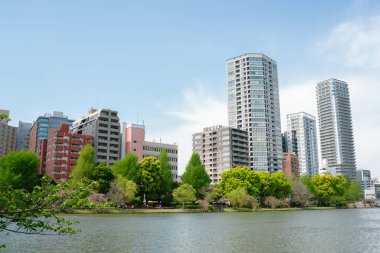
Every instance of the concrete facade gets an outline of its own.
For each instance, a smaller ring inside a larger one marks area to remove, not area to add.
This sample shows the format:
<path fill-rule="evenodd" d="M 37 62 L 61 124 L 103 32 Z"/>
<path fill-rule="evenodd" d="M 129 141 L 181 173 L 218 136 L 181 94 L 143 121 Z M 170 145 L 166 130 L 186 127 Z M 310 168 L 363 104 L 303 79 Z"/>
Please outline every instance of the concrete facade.
<path fill-rule="evenodd" d="M 366 189 L 372 188 L 373 186 L 373 182 L 371 178 L 371 171 L 369 170 L 357 170 L 357 179 L 361 186 L 362 193 L 364 193 Z"/>
<path fill-rule="evenodd" d="M 29 149 L 29 144 L 30 130 L 32 127 L 32 123 L 30 123 L 19 121 L 19 125 L 17 131 L 16 149 L 19 150 L 25 149 Z"/>
<path fill-rule="evenodd" d="M 144 125 L 134 124 L 129 124 L 123 123 L 122 126 L 122 132 L 121 143 L 122 147 L 121 152 L 121 158 L 123 158 L 126 154 L 130 153 L 134 153 L 138 158 L 140 162 L 143 158 L 143 149 L 145 138 L 145 127 Z"/>
<path fill-rule="evenodd" d="M 354 141 L 349 90 L 346 82 L 335 79 L 328 79 L 328 80 L 318 83 L 316 88 L 317 96 L 318 109 L 321 152 L 321 158 L 327 160 L 327 167 L 334 168 L 336 169 L 337 174 L 348 176 L 351 179 L 356 179 L 356 163 Z"/>
<path fill-rule="evenodd" d="M 315 117 L 309 114 L 302 112 L 297 113 L 289 114 L 287 116 L 287 130 L 286 135 L 288 148 L 288 152 L 292 153 L 293 152 L 296 154 L 299 160 L 298 164 L 302 175 L 307 175 L 311 177 L 316 174 L 318 174 L 319 165 L 316 124 Z"/>
<path fill-rule="evenodd" d="M 94 140 L 95 156 L 97 162 L 102 162 L 111 165 L 120 159 L 120 125 L 119 121 L 118 112 L 113 110 L 105 109 L 89 109 L 88 114 L 81 119 L 74 122 L 71 130 L 71 133 L 94 136 Z"/>
<path fill-rule="evenodd" d="M 228 108 L 229 126 L 233 128 L 241 129 L 248 132 L 250 168 L 256 171 L 262 170 L 271 172 L 282 171 L 282 143 L 281 132 L 280 109 L 278 81 L 277 66 L 277 62 L 262 53 L 248 53 L 227 60 L 227 78 L 228 100 Z"/>
<path fill-rule="evenodd" d="M 296 153 L 284 153 L 283 156 L 284 156 L 283 165 L 283 173 L 284 173 L 286 177 L 291 178 L 291 176 L 296 176 L 298 179 L 300 176 L 299 160 Z"/>
<path fill-rule="evenodd" d="M 174 181 L 178 181 L 178 145 L 174 144 L 170 144 L 160 143 L 156 142 L 144 141 L 143 146 L 143 158 L 152 156 L 158 159 L 159 155 L 162 150 L 165 150 L 169 158 L 169 162 L 171 166 L 171 170 L 172 176 Z"/>
<path fill-rule="evenodd" d="M 198 153 L 205 168 L 210 177 L 212 184 L 221 182 L 221 176 L 223 172 L 232 168 L 240 166 L 241 167 L 249 167 L 248 132 L 241 130 L 223 126 L 214 126 L 212 127 L 204 128 L 202 132 L 196 133 L 193 134 L 193 152 Z"/>
<path fill-rule="evenodd" d="M 74 121 L 74 120 L 70 119 L 61 112 L 54 111 L 53 114 L 48 114 L 48 113 L 43 116 L 39 116 L 32 126 L 29 133 L 29 150 L 30 150 L 36 153 L 39 149 L 38 145 L 39 145 L 41 139 L 47 139 L 48 137 L 49 130 L 58 128 L 61 124 L 68 124 L 70 127 Z"/>
<path fill-rule="evenodd" d="M 42 140 L 47 144 L 42 144 L 39 146 L 47 150 L 41 150 L 40 153 L 41 164 L 45 167 L 42 168 L 43 174 L 48 175 L 54 179 L 59 182 L 68 180 L 71 170 L 75 168 L 78 159 L 81 151 L 84 146 L 88 144 L 93 145 L 94 137 L 89 135 L 85 135 L 69 133 L 69 125 L 63 124 L 58 128 L 49 130 L 48 139 Z"/>
<path fill-rule="evenodd" d="M 17 127 L 15 127 L 8 125 L 9 119 L 7 118 L 2 118 L 4 119 L 0 119 L 0 157 L 6 155 L 10 152 L 16 150 L 16 149 Z M 5 114 L 8 118 L 9 116 L 9 111 L 0 109 L 0 114 Z"/>

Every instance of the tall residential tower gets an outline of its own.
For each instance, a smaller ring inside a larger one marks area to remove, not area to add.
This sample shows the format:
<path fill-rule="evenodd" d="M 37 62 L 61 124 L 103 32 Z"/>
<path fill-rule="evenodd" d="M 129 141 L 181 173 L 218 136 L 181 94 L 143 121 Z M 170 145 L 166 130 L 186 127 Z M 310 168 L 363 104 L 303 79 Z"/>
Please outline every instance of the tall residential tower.
<path fill-rule="evenodd" d="M 263 170 L 271 172 L 282 170 L 282 144 L 280 114 L 279 94 L 277 70 L 277 62 L 262 53 L 248 53 L 227 60 L 227 74 L 229 126 L 247 131 L 248 133 L 250 168 L 253 170 Z"/>
<path fill-rule="evenodd" d="M 328 80 L 318 83 L 316 88 L 317 96 L 321 150 L 321 158 L 327 162 L 327 167 L 335 169 L 337 174 L 345 175 L 352 179 L 356 179 L 356 164 L 354 142 L 349 93 L 348 86 L 346 82 L 335 79 L 328 79 Z"/>
<path fill-rule="evenodd" d="M 302 175 L 307 175 L 311 178 L 314 174 L 318 174 L 318 153 L 316 128 L 316 124 L 315 117 L 309 114 L 302 112 L 297 113 L 289 114 L 287 116 L 287 138 L 288 152 L 293 152 L 297 155 L 298 159 L 299 168 Z"/>

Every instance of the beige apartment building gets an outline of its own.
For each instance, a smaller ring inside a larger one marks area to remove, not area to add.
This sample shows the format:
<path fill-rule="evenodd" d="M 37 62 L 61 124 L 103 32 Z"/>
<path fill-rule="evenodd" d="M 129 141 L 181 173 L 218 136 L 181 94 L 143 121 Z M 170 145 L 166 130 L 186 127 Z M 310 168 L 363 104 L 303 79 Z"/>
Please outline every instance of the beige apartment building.
<path fill-rule="evenodd" d="M 221 174 L 225 171 L 238 166 L 243 167 L 249 167 L 248 133 L 243 130 L 222 126 L 215 126 L 204 128 L 202 132 L 193 134 L 193 152 L 199 153 L 203 166 L 204 164 L 206 170 L 210 177 L 212 184 L 217 183 L 221 181 Z"/>

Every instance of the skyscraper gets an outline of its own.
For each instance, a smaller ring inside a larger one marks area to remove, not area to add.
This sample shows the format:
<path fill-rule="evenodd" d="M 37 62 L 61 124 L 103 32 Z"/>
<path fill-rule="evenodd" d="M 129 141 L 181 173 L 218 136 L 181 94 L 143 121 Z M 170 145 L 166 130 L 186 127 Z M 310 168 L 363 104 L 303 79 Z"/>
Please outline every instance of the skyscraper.
<path fill-rule="evenodd" d="M 356 164 L 354 142 L 349 93 L 348 86 L 346 82 L 335 79 L 328 79 L 328 80 L 318 83 L 316 88 L 317 96 L 321 150 L 321 158 L 327 161 L 327 167 L 335 169 L 337 174 L 345 175 L 352 179 L 356 179 Z"/>
<path fill-rule="evenodd" d="M 279 94 L 277 70 L 277 62 L 263 54 L 257 53 L 248 53 L 227 60 L 227 77 L 229 126 L 235 128 L 244 130 L 248 132 L 250 167 L 253 170 L 263 170 L 271 172 L 282 170 L 282 144 L 280 114 Z"/>
<path fill-rule="evenodd" d="M 301 175 L 307 175 L 311 178 L 314 174 L 318 174 L 318 153 L 316 128 L 316 124 L 315 117 L 309 114 L 302 112 L 297 113 L 289 114 L 287 116 L 287 136 L 288 152 L 294 152 L 297 156 Z"/>

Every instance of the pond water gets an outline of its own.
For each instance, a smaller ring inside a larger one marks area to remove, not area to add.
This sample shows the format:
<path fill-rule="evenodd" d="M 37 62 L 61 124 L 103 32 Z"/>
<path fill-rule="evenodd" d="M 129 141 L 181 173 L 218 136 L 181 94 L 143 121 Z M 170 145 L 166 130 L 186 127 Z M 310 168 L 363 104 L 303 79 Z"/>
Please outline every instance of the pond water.
<path fill-rule="evenodd" d="M 7 243 L 7 248 L 0 252 L 129 252 L 346 252 L 380 252 L 380 209 L 350 209 L 346 210 L 285 211 L 262 212 L 256 213 L 203 213 L 119 215 L 69 216 L 65 217 L 80 222 L 77 226 L 82 230 L 77 235 L 63 236 L 48 236 L 11 234 L 7 236 L 1 235 L 0 242 Z"/>

